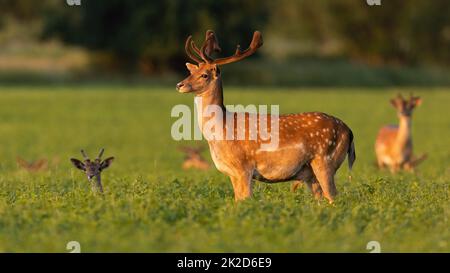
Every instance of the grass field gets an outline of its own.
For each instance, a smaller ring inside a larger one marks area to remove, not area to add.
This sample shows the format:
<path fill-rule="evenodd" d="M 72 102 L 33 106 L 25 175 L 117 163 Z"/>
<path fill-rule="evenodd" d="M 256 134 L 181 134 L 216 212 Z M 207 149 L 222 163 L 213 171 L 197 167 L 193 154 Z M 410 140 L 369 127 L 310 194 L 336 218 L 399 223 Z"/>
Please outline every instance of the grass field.
<path fill-rule="evenodd" d="M 226 104 L 279 104 L 282 113 L 318 110 L 332 114 L 344 120 L 354 131 L 357 155 L 352 182 L 347 181 L 348 170 L 346 164 L 337 173 L 338 200 L 333 206 L 314 200 L 305 188 L 291 194 L 289 182 L 272 185 L 255 183 L 254 199 L 236 204 L 229 179 L 217 171 L 181 171 L 180 166 L 184 156 L 176 150 L 179 143 L 171 139 L 171 107 L 181 103 L 193 106 L 193 96 L 179 94 L 172 88 L 92 86 L 70 87 L 0 87 L 0 252 L 66 252 L 67 241 L 80 241 L 82 252 L 302 252 L 366 252 L 367 241 L 380 241 L 382 252 L 450 252 L 450 137 L 450 117 L 446 109 L 450 104 L 450 89 L 251 89 L 225 88 Z M 415 152 L 428 152 L 429 156 L 415 175 L 405 173 L 394 176 L 387 172 L 377 172 L 374 163 L 373 143 L 378 128 L 383 124 L 397 122 L 396 113 L 387 100 L 398 92 L 421 94 L 425 102 L 414 113 L 413 130 Z M 92 194 L 85 176 L 70 165 L 69 157 L 81 157 L 79 150 L 84 147 L 92 157 L 102 147 L 106 148 L 105 156 L 115 155 L 116 161 L 103 174 L 104 198 Z M 43 157 L 51 159 L 49 170 L 37 174 L 18 169 L 15 162 L 17 155 L 31 160 Z"/>

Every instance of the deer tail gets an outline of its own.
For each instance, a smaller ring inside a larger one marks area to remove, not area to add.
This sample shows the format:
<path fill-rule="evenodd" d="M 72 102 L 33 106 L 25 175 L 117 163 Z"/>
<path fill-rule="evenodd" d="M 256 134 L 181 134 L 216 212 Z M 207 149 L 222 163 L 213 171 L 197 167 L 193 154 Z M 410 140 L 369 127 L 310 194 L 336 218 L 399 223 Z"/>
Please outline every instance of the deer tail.
<path fill-rule="evenodd" d="M 353 131 L 349 130 L 349 139 L 350 144 L 347 151 L 348 157 L 348 165 L 350 173 L 352 171 L 352 167 L 356 159 L 356 154 L 355 150 L 354 141 L 353 142 L 354 137 L 352 132 Z M 351 182 L 351 175 L 349 175 L 349 179 Z"/>

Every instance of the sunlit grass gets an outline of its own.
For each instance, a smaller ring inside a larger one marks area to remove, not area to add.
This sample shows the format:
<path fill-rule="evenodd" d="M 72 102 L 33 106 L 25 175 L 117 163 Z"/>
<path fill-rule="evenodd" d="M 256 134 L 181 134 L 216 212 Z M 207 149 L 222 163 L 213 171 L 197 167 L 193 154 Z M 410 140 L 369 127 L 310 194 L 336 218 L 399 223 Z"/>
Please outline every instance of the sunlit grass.
<path fill-rule="evenodd" d="M 92 86 L 76 87 L 0 88 L 0 252 L 64 252 L 68 241 L 79 241 L 83 252 L 119 251 L 170 252 L 188 251 L 275 252 L 334 252 L 339 251 L 366 252 L 367 241 L 378 240 L 383 251 L 427 251 L 449 252 L 450 248 L 450 189 L 449 150 L 450 118 L 446 109 L 450 103 L 450 90 L 446 89 L 279 89 L 225 88 L 226 104 L 279 104 L 282 113 L 316 110 L 333 114 L 346 122 L 354 131 L 357 155 L 352 182 L 347 181 L 348 170 L 345 164 L 337 174 L 337 184 L 340 194 L 334 206 L 315 201 L 306 189 L 291 194 L 288 183 L 270 185 L 257 183 L 253 200 L 234 204 L 231 184 L 226 177 L 215 170 L 206 172 L 181 170 L 182 155 L 170 135 L 171 124 L 175 119 L 170 116 L 171 107 L 181 103 L 193 106 L 193 96 L 179 94 L 172 88 Z M 421 95 L 425 102 L 413 115 L 413 132 L 415 151 L 419 154 L 427 151 L 430 157 L 421 165 L 417 174 L 400 174 L 396 176 L 375 170 L 373 147 L 374 139 L 379 126 L 397 122 L 395 112 L 387 100 L 399 91 Z M 104 199 L 92 194 L 84 174 L 70 166 L 69 157 L 81 157 L 79 150 L 83 147 L 93 157 L 101 147 L 106 147 L 105 156 L 116 156 L 116 161 L 103 175 Z M 44 157 L 51 160 L 49 170 L 34 174 L 18 169 L 15 162 L 17 155 L 30 160 Z"/>

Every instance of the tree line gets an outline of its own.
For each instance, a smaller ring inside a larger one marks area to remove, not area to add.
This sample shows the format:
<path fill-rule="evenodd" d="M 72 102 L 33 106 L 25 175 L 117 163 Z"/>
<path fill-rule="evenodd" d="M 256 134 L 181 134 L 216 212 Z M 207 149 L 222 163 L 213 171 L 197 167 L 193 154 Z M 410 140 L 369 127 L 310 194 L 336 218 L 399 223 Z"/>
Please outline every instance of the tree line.
<path fill-rule="evenodd" d="M 257 29 L 262 31 L 267 42 L 260 56 L 281 59 L 305 56 L 339 56 L 372 64 L 384 64 L 415 65 L 428 64 L 444 66 L 450 62 L 450 0 L 425 1 L 421 0 L 397 0 L 381 1 L 381 6 L 370 6 L 363 0 L 334 0 L 304 1 L 281 0 L 277 1 L 263 0 L 201 0 L 131 1 L 113 0 L 81 1 L 81 6 L 68 6 L 65 1 L 49 0 L 37 1 L 21 0 L 3 0 L 0 16 L 0 30 L 3 18 L 12 16 L 24 21 L 42 23 L 41 39 L 58 38 L 66 43 L 84 47 L 103 56 L 110 66 L 126 71 L 138 71 L 152 73 L 171 68 L 181 69 L 186 59 L 183 46 L 187 35 L 192 34 L 198 43 L 203 40 L 205 30 L 212 29 L 216 31 L 224 54 L 231 54 L 238 43 L 245 47 L 250 41 L 252 32 Z"/>

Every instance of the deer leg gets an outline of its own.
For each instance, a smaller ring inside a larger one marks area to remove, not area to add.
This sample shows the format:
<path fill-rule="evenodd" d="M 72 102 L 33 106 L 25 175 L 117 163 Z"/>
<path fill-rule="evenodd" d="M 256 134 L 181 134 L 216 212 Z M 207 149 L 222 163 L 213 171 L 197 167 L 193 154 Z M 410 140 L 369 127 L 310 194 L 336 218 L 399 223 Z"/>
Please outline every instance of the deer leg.
<path fill-rule="evenodd" d="M 390 164 L 390 171 L 393 175 L 394 174 L 398 172 L 400 168 L 399 164 L 395 163 L 394 162 L 391 166 Z"/>
<path fill-rule="evenodd" d="M 318 181 L 317 181 L 314 177 L 312 182 L 308 181 L 307 184 L 308 187 L 316 200 L 317 200 L 321 199 L 323 194 L 322 189 Z"/>
<path fill-rule="evenodd" d="M 377 166 L 379 170 L 380 168 L 380 170 L 384 169 L 385 166 L 382 160 L 377 158 Z"/>
<path fill-rule="evenodd" d="M 291 187 L 291 192 L 295 192 L 298 188 L 298 187 L 302 186 L 303 183 L 307 183 L 312 177 L 312 171 L 309 166 L 306 166 L 302 168 L 296 176 L 294 181 Z"/>
<path fill-rule="evenodd" d="M 246 173 L 239 175 L 230 177 L 233 186 L 235 197 L 235 201 L 245 200 L 246 199 L 252 196 L 252 179 L 251 175 L 245 174 Z"/>
<path fill-rule="evenodd" d="M 298 180 L 296 180 L 292 183 L 291 188 L 291 192 L 295 192 L 299 187 L 301 187 L 304 181 Z"/>
<path fill-rule="evenodd" d="M 321 188 L 324 196 L 328 200 L 330 204 L 334 202 L 334 199 L 337 194 L 337 190 L 334 181 L 334 168 L 326 163 L 326 161 L 322 158 L 315 158 L 311 163 L 312 168 L 315 176 L 316 177 Z"/>
<path fill-rule="evenodd" d="M 307 181 L 302 181 L 298 180 L 293 183 L 291 187 L 291 191 L 294 192 L 298 189 L 297 188 L 303 185 L 303 183 L 306 184 L 313 195 L 315 199 L 319 200 L 322 196 L 322 190 L 320 186 L 320 185 L 315 178 L 313 180 Z"/>
<path fill-rule="evenodd" d="M 306 184 L 315 198 L 316 199 L 320 199 L 322 196 L 322 190 L 311 168 L 312 167 L 308 167 L 298 174 L 297 179 L 293 184 L 291 188 L 293 192 L 300 186 L 304 183 Z"/>
<path fill-rule="evenodd" d="M 407 162 L 405 162 L 402 166 L 404 170 L 412 173 L 415 173 L 414 165 L 409 161 Z"/>

